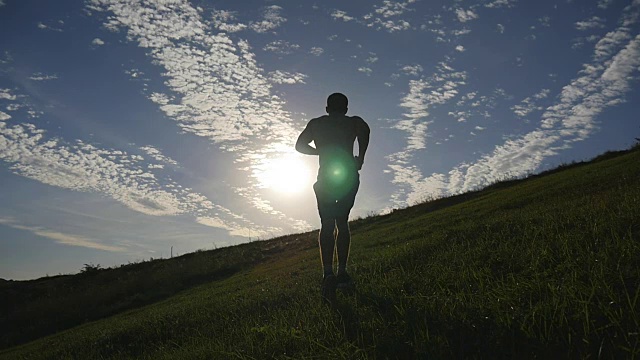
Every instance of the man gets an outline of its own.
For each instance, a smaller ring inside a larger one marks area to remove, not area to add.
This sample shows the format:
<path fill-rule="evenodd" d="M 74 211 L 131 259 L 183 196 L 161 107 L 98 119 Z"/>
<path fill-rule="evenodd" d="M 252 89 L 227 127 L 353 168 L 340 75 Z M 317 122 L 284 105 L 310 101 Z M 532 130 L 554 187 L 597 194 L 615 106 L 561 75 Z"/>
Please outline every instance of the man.
<path fill-rule="evenodd" d="M 334 303 L 336 288 L 354 289 L 354 284 L 346 269 L 350 245 L 350 232 L 348 222 L 349 213 L 354 204 L 359 185 L 359 171 L 362 167 L 369 142 L 370 128 L 364 120 L 357 116 L 346 116 L 348 109 L 348 98 L 339 92 L 328 96 L 326 109 L 327 115 L 310 120 L 296 142 L 296 150 L 304 154 L 319 156 L 319 170 L 317 180 L 314 186 L 321 223 L 319 242 L 323 271 L 322 296 L 325 302 Z M 333 257 L 337 242 L 338 276 L 333 275 Z M 354 141 L 358 139 L 358 157 L 353 155 Z M 315 147 L 310 146 L 310 142 L 314 142 Z"/>

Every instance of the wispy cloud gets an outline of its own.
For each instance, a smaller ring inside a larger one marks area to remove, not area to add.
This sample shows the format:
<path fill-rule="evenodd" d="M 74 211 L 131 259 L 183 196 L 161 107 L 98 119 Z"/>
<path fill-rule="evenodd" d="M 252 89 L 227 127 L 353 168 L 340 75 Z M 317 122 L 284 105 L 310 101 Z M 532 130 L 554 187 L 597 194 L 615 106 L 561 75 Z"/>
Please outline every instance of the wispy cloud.
<path fill-rule="evenodd" d="M 93 10 L 112 13 L 108 20 L 111 28 L 123 28 L 127 30 L 127 38 L 146 50 L 152 61 L 165 69 L 167 93 L 155 92 L 149 96 L 167 116 L 175 121 L 183 131 L 207 138 L 223 150 L 231 152 L 236 158 L 235 162 L 239 170 L 250 172 L 247 186 L 240 186 L 233 191 L 242 196 L 256 208 L 281 219 L 285 215 L 273 208 L 263 199 L 258 190 L 261 164 L 291 152 L 299 130 L 293 124 L 290 114 L 283 110 L 283 101 L 271 91 L 272 78 L 258 65 L 249 42 L 243 39 L 233 40 L 228 33 L 210 29 L 198 10 L 186 1 L 176 1 L 169 12 L 161 0 L 145 0 L 135 4 L 117 0 L 92 0 L 89 6 Z M 264 8 L 263 21 L 250 23 L 252 29 L 259 32 L 271 31 L 286 21 L 280 14 L 282 7 L 273 5 Z M 285 217 L 286 224 L 300 224 L 297 220 Z"/>
<path fill-rule="evenodd" d="M 573 143 L 586 139 L 597 127 L 596 118 L 605 108 L 624 102 L 624 96 L 631 88 L 631 84 L 635 79 L 633 75 L 640 66 L 640 35 L 631 38 L 629 26 L 636 23 L 639 15 L 640 1 L 636 1 L 625 8 L 618 28 L 604 36 L 595 46 L 593 61 L 584 65 L 578 76 L 562 89 L 554 104 L 546 108 L 541 117 L 540 125 L 537 129 L 518 137 L 512 137 L 503 144 L 496 146 L 492 153 L 483 156 L 473 164 L 464 163 L 455 167 L 446 174 L 434 174 L 425 178 L 415 165 L 392 163 L 391 168 L 396 172 L 395 181 L 408 185 L 410 189 L 403 198 L 397 195 L 396 200 L 403 200 L 405 204 L 425 199 L 463 192 L 478 188 L 507 177 L 525 175 L 537 169 L 545 158 L 556 154 L 559 150 L 571 147 Z M 548 96 L 545 91 L 537 94 L 541 97 Z"/>
<path fill-rule="evenodd" d="M 337 20 L 341 20 L 345 22 L 351 21 L 354 20 L 354 17 L 347 15 L 348 14 L 344 11 L 340 10 L 335 10 L 331 13 L 331 17 Z"/>
<path fill-rule="evenodd" d="M 99 46 L 101 46 L 105 44 L 105 43 L 102 39 L 98 38 L 94 38 L 92 41 L 92 45 Z"/>
<path fill-rule="evenodd" d="M 320 47 L 312 47 L 309 51 L 309 53 L 315 56 L 319 56 L 323 54 L 324 53 L 324 49 Z"/>
<path fill-rule="evenodd" d="M 577 22 L 575 24 L 576 29 L 581 30 L 579 31 L 584 31 L 596 28 L 602 28 L 605 26 L 604 23 L 604 19 L 597 16 L 594 16 L 590 18 L 589 19 Z"/>
<path fill-rule="evenodd" d="M 511 108 L 517 116 L 522 118 L 525 117 L 535 110 L 540 111 L 545 108 L 537 104 L 540 100 L 545 98 L 549 95 L 550 91 L 549 89 L 544 89 L 530 97 L 525 98 L 521 103 L 513 106 Z"/>
<path fill-rule="evenodd" d="M 466 22 L 476 19 L 479 17 L 477 13 L 470 9 L 465 10 L 460 8 L 459 8 L 454 11 L 458 20 L 459 21 L 463 23 Z"/>
<path fill-rule="evenodd" d="M 293 73 L 278 70 L 269 73 L 272 82 L 278 84 L 304 84 L 307 77 L 307 75 L 300 73 Z"/>
<path fill-rule="evenodd" d="M 387 158 L 390 162 L 389 167 L 393 175 L 392 183 L 401 187 L 392 196 L 392 201 L 398 204 L 402 203 L 405 193 L 417 183 L 420 172 L 416 166 L 410 164 L 414 153 L 426 147 L 427 130 L 431 122 L 428 118 L 430 108 L 447 102 L 458 94 L 457 87 L 465 83 L 466 74 L 455 70 L 445 63 L 440 63 L 435 74 L 428 78 L 423 78 L 409 81 L 409 92 L 404 96 L 400 106 L 408 110 L 403 115 L 403 119 L 399 120 L 394 124 L 394 128 L 408 133 L 406 146 L 401 151 L 391 154 Z"/>
<path fill-rule="evenodd" d="M 98 250 L 117 252 L 127 251 L 126 247 L 106 244 L 100 241 L 82 236 L 64 233 L 36 226 L 26 226 L 11 218 L 0 218 L 0 224 L 21 230 L 30 232 L 36 235 L 50 239 L 55 241 L 56 243 L 65 245 L 83 247 Z"/>
<path fill-rule="evenodd" d="M 282 55 L 287 55 L 292 53 L 300 48 L 300 45 L 283 40 L 276 40 L 266 44 L 263 48 L 263 50 L 273 52 Z"/>
<path fill-rule="evenodd" d="M 274 30 L 287 21 L 284 17 L 280 14 L 283 8 L 277 5 L 271 5 L 264 8 L 263 17 L 262 21 L 254 22 L 250 23 L 249 27 L 253 30 L 259 33 L 263 33 L 268 32 Z"/>
<path fill-rule="evenodd" d="M 509 8 L 514 7 L 517 2 L 517 0 L 493 0 L 495 1 L 491 1 L 484 5 L 485 7 L 490 8 L 500 8 L 504 7 Z"/>
<path fill-rule="evenodd" d="M 35 73 L 29 77 L 30 80 L 35 81 L 45 81 L 58 79 L 58 75 L 56 74 L 54 74 L 50 75 L 38 72 L 39 73 Z"/>

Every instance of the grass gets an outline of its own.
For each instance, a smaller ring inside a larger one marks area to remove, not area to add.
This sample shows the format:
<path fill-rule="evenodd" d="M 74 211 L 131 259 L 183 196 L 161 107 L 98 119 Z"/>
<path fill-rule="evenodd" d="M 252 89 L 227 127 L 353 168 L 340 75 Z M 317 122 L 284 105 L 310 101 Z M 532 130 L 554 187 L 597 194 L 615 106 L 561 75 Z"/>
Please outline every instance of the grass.
<path fill-rule="evenodd" d="M 359 287 L 353 297 L 340 294 L 335 309 L 322 305 L 319 298 L 320 268 L 315 232 L 140 264 L 82 274 L 0 284 L 1 297 L 9 310 L 0 320 L 3 348 L 0 358 L 56 359 L 61 358 L 121 359 L 132 358 L 167 359 L 259 359 L 342 358 L 346 359 L 437 358 L 640 358 L 640 267 L 640 151 L 636 148 L 526 179 L 492 186 L 484 190 L 434 201 L 353 223 L 351 272 Z"/>

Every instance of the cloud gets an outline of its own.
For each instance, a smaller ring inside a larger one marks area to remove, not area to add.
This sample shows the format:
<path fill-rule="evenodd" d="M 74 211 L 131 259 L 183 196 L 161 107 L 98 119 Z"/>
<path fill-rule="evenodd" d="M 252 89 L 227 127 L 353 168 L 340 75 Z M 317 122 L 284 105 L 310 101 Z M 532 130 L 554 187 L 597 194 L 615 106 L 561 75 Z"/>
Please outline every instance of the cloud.
<path fill-rule="evenodd" d="M 59 32 L 63 32 L 63 29 L 60 27 L 64 25 L 64 21 L 61 20 L 57 21 L 57 22 L 55 26 L 53 25 L 47 25 L 41 22 L 38 22 L 37 26 L 39 29 L 52 31 Z"/>
<path fill-rule="evenodd" d="M 470 9 L 466 10 L 459 8 L 455 10 L 456 15 L 458 20 L 463 23 L 466 22 L 476 19 L 479 17 L 477 13 Z"/>
<path fill-rule="evenodd" d="M 45 81 L 58 79 L 58 77 L 56 74 L 50 75 L 45 74 L 39 72 L 34 74 L 28 78 L 31 80 L 34 81 Z"/>
<path fill-rule="evenodd" d="M 402 31 L 411 29 L 411 24 L 406 20 L 396 18 L 398 17 L 406 12 L 415 11 L 409 6 L 417 1 L 415 0 L 408 0 L 404 2 L 399 2 L 387 0 L 383 0 L 382 5 L 374 5 L 374 11 L 363 16 L 363 21 L 367 27 L 371 27 L 380 30 L 385 30 L 391 33 L 398 31 Z"/>
<path fill-rule="evenodd" d="M 496 25 L 498 32 L 500 32 L 502 34 L 504 33 L 505 29 L 504 25 L 500 24 L 498 24 Z"/>
<path fill-rule="evenodd" d="M 256 22 L 250 23 L 249 27 L 253 30 L 259 33 L 263 33 L 274 30 L 287 21 L 285 18 L 280 15 L 282 7 L 275 5 L 266 6 L 263 12 L 263 20 Z"/>
<path fill-rule="evenodd" d="M 530 97 L 525 98 L 520 104 L 512 106 L 511 109 L 517 116 L 522 118 L 527 116 L 532 112 L 537 110 L 540 111 L 544 109 L 542 106 L 537 105 L 538 100 L 546 98 L 551 91 L 548 89 L 543 89 L 539 92 Z"/>
<path fill-rule="evenodd" d="M 309 52 L 311 54 L 315 56 L 319 56 L 323 54 L 324 53 L 324 49 L 320 47 L 312 47 Z"/>
<path fill-rule="evenodd" d="M 422 66 L 418 64 L 414 64 L 416 65 L 407 65 L 403 67 L 400 69 L 403 73 L 414 76 L 418 76 L 424 70 Z"/>
<path fill-rule="evenodd" d="M 460 52 L 464 52 L 465 50 L 464 46 L 460 45 L 457 45 L 455 48 L 456 51 Z"/>
<path fill-rule="evenodd" d="M 272 82 L 278 84 L 298 84 L 296 83 L 304 84 L 307 77 L 308 76 L 301 73 L 293 73 L 278 70 L 269 73 Z"/>
<path fill-rule="evenodd" d="M 359 67 L 357 70 L 360 72 L 365 73 L 368 77 L 372 72 L 373 70 L 371 68 L 365 67 Z"/>
<path fill-rule="evenodd" d="M 203 20 L 199 11 L 186 1 L 174 1 L 169 12 L 162 0 L 144 0 L 134 4 L 117 0 L 91 0 L 89 5 L 92 10 L 111 13 L 106 20 L 110 27 L 127 29 L 127 39 L 145 50 L 151 61 L 164 69 L 166 92 L 154 92 L 149 96 L 169 118 L 174 120 L 182 131 L 209 139 L 220 149 L 232 154 L 238 170 L 249 172 L 250 176 L 246 177 L 247 184 L 234 189 L 235 193 L 245 198 L 259 210 L 295 225 L 300 223 L 295 219 L 291 219 L 275 209 L 260 205 L 269 203 L 263 200 L 258 187 L 261 165 L 290 152 L 299 132 L 289 113 L 283 110 L 283 101 L 271 91 L 271 79 L 258 64 L 249 42 L 242 39 L 233 40 L 227 33 L 214 30 Z M 264 9 L 264 21 L 249 24 L 252 29 L 260 32 L 271 31 L 286 20 L 280 16 L 281 7 L 273 5 Z"/>
<path fill-rule="evenodd" d="M 345 22 L 351 21 L 355 19 L 354 18 L 350 16 L 347 15 L 347 13 L 341 10 L 335 10 L 331 13 L 331 17 L 335 19 L 336 20 L 341 20 Z"/>
<path fill-rule="evenodd" d="M 597 6 L 598 8 L 603 9 L 607 9 L 613 2 L 613 0 L 599 0 Z"/>
<path fill-rule="evenodd" d="M 517 2 L 517 0 L 495 0 L 485 4 L 485 7 L 490 8 L 501 8 L 503 7 L 510 8 L 514 7 Z"/>
<path fill-rule="evenodd" d="M 81 236 L 63 233 L 39 227 L 22 225 L 13 219 L 11 218 L 0 218 L 0 224 L 24 231 L 28 231 L 36 235 L 54 240 L 56 243 L 65 245 L 82 247 L 113 252 L 121 252 L 127 249 L 124 247 L 105 244 L 97 240 Z"/>
<path fill-rule="evenodd" d="M 413 183 L 414 177 L 418 170 L 415 166 L 408 166 L 414 152 L 425 148 L 428 126 L 431 122 L 427 120 L 429 115 L 429 108 L 445 103 L 457 95 L 457 87 L 464 84 L 465 72 L 458 72 L 445 63 L 440 63 L 436 73 L 427 79 L 423 78 L 409 81 L 409 91 L 402 99 L 400 106 L 408 111 L 403 114 L 403 119 L 399 120 L 394 124 L 393 128 L 408 133 L 406 146 L 400 151 L 386 157 L 390 162 L 389 167 L 394 175 L 392 182 L 403 187 L 391 197 L 393 201 L 397 201 L 407 185 Z"/>
<path fill-rule="evenodd" d="M 2 111 L 0 111 L 0 121 L 5 121 L 11 119 L 11 116 L 8 114 Z"/>
<path fill-rule="evenodd" d="M 262 50 L 273 52 L 277 54 L 283 55 L 287 55 L 292 53 L 300 48 L 300 45 L 291 43 L 287 41 L 281 40 L 277 40 L 269 43 L 264 46 Z"/>
<path fill-rule="evenodd" d="M 160 150 L 150 145 L 147 145 L 139 148 L 141 150 L 149 156 L 155 160 L 162 163 L 170 165 L 174 165 L 177 166 L 178 164 L 176 161 L 162 154 Z"/>
<path fill-rule="evenodd" d="M 597 16 L 593 16 L 592 18 L 582 21 L 577 22 L 576 21 L 575 26 L 577 30 L 584 31 L 596 28 L 602 28 L 605 26 L 604 23 L 604 19 Z"/>
<path fill-rule="evenodd" d="M 7 5 L 6 4 L 4 1 L 5 0 L 0 0 L 0 7 Z"/>
<path fill-rule="evenodd" d="M 149 163 L 143 156 L 119 150 L 100 148 L 79 140 L 69 143 L 57 138 L 48 137 L 46 131 L 26 123 L 11 125 L 0 121 L 0 159 L 9 165 L 9 170 L 17 175 L 26 177 L 48 185 L 80 192 L 97 193 L 116 201 L 132 210 L 151 216 L 167 216 L 182 215 L 207 216 L 213 212 L 224 214 L 228 225 L 236 228 L 243 227 L 260 228 L 249 221 L 225 208 L 214 204 L 204 196 L 184 187 L 165 176 L 160 181 L 148 168 L 158 168 L 157 164 Z M 140 148 L 156 161 L 176 165 L 175 161 L 161 154 L 159 150 L 151 146 Z"/>
<path fill-rule="evenodd" d="M 225 32 L 232 33 L 241 31 L 247 28 L 249 26 L 236 22 L 234 23 L 230 22 L 236 20 L 235 15 L 237 13 L 233 12 L 224 10 L 215 10 L 215 8 L 212 12 L 212 22 L 215 27 L 220 30 Z"/>
<path fill-rule="evenodd" d="M 101 46 L 105 44 L 105 43 L 102 39 L 98 38 L 94 38 L 92 41 L 92 45 L 99 46 Z"/>
<path fill-rule="evenodd" d="M 574 79 L 562 89 L 554 104 L 546 108 L 541 117 L 539 127 L 530 132 L 518 137 L 512 137 L 504 143 L 496 146 L 492 152 L 483 156 L 473 164 L 464 163 L 457 166 L 445 174 L 433 174 L 424 178 L 419 169 L 408 163 L 393 163 L 389 166 L 396 172 L 394 182 L 408 186 L 407 192 L 398 192 L 394 198 L 396 202 L 413 203 L 426 198 L 434 198 L 473 190 L 508 177 L 518 177 L 528 174 L 538 168 L 545 158 L 556 154 L 560 150 L 571 147 L 573 143 L 586 139 L 597 127 L 596 120 L 605 108 L 624 102 L 624 95 L 631 90 L 631 83 L 636 79 L 632 75 L 640 69 L 640 35 L 630 38 L 628 26 L 636 21 L 639 13 L 640 1 L 636 1 L 625 8 L 618 29 L 607 34 L 594 48 L 593 62 L 586 64 Z M 544 98 L 548 95 L 548 91 L 542 91 L 532 97 Z"/>

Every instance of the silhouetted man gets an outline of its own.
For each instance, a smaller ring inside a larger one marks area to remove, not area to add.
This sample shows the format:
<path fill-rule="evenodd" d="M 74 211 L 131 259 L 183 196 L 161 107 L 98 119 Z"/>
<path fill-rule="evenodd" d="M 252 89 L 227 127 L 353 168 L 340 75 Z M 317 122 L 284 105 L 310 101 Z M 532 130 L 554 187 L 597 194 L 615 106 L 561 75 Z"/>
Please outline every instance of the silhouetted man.
<path fill-rule="evenodd" d="M 317 180 L 314 186 L 321 223 L 319 242 L 323 271 L 322 298 L 332 304 L 335 300 L 335 287 L 354 289 L 354 284 L 346 269 L 350 245 L 350 232 L 348 222 L 349 213 L 354 204 L 360 181 L 358 172 L 362 167 L 369 142 L 370 128 L 364 120 L 357 116 L 346 116 L 348 108 L 348 98 L 340 93 L 334 93 L 327 98 L 326 115 L 310 120 L 296 142 L 296 150 L 304 154 L 319 156 L 319 170 Z M 337 241 L 338 275 L 333 274 L 333 257 Z M 358 139 L 358 156 L 353 156 L 354 142 Z M 314 141 L 315 147 L 309 146 Z"/>

